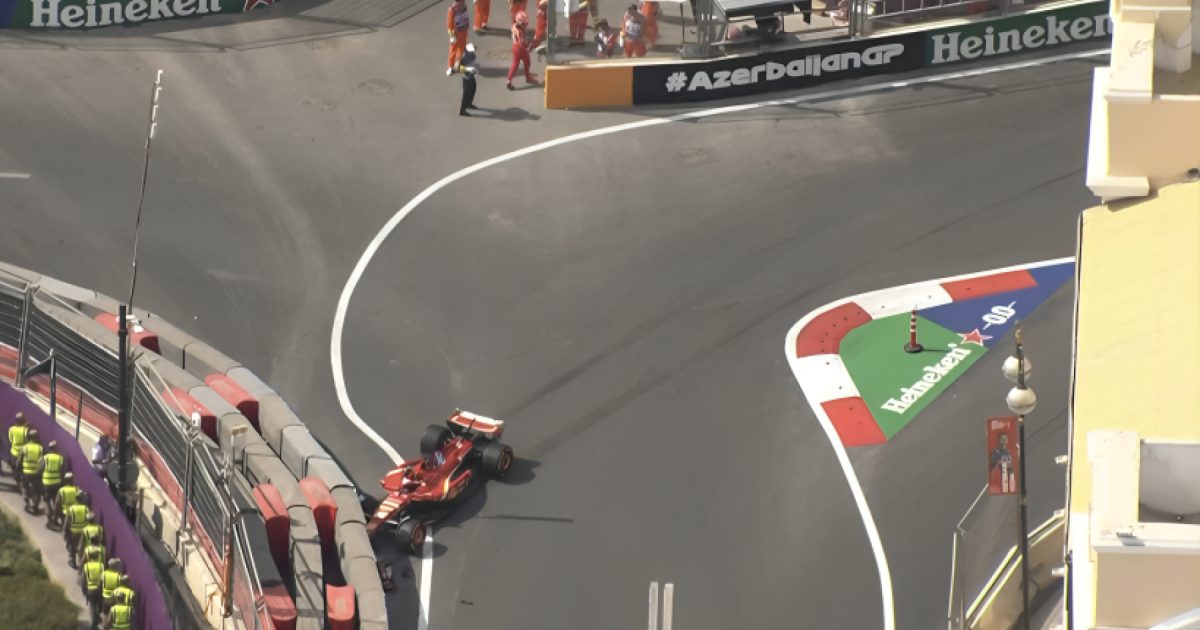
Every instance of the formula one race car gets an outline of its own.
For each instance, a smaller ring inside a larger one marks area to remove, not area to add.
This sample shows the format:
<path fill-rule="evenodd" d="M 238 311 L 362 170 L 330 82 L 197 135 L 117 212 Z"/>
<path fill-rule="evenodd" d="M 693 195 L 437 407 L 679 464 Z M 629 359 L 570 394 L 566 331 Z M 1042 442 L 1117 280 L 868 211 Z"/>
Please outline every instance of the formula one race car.
<path fill-rule="evenodd" d="M 417 553 L 425 541 L 429 524 L 447 515 L 456 503 L 482 484 L 485 478 L 503 478 L 514 462 L 513 450 L 499 441 L 505 428 L 503 421 L 456 409 L 444 426 L 430 425 L 422 436 L 420 444 L 422 458 L 404 461 L 387 474 L 380 482 L 389 495 L 375 507 L 366 531 L 372 536 L 385 524 L 393 528 L 403 550 Z"/>

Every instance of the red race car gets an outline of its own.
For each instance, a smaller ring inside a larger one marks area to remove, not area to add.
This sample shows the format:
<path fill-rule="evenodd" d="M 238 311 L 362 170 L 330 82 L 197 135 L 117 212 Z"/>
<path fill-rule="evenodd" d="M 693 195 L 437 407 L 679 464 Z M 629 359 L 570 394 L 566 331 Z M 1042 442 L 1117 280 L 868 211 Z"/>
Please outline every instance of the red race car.
<path fill-rule="evenodd" d="M 387 474 L 380 483 L 389 494 L 374 510 L 366 531 L 373 536 L 385 524 L 393 527 L 401 547 L 410 553 L 417 553 L 425 541 L 429 524 L 447 514 L 457 501 L 468 495 L 484 481 L 483 477 L 503 478 L 514 462 L 513 449 L 499 441 L 504 431 L 504 421 L 456 409 L 444 426 L 430 424 L 420 442 L 422 458 L 403 462 Z"/>

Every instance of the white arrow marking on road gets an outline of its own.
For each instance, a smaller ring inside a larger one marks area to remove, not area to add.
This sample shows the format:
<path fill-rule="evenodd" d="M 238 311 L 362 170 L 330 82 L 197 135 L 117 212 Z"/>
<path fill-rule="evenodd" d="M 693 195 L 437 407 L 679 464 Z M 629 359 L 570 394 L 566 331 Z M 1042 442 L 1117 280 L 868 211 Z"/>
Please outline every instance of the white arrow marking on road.
<path fill-rule="evenodd" d="M 884 91 L 919 85 L 931 84 L 1045 65 L 1062 61 L 1109 54 L 1106 49 L 1050 57 L 916 78 L 910 80 L 875 83 L 821 92 L 806 93 L 796 97 L 775 99 L 688 112 L 660 118 L 650 118 L 572 134 L 515 150 L 471 165 L 445 176 L 422 191 L 394 214 L 371 240 L 353 269 L 338 300 L 333 320 L 330 345 L 332 375 L 339 405 L 348 420 L 377 445 L 397 464 L 404 461 L 399 452 L 378 434 L 355 410 L 348 394 L 343 367 L 342 340 L 350 301 L 370 262 L 383 243 L 407 216 L 419 205 L 446 186 L 484 169 L 535 153 L 575 142 L 669 123 L 693 121 L 716 116 Z M 875 525 L 859 492 L 855 498 L 871 540 L 879 574 L 882 597 L 884 630 L 894 630 L 894 610 L 890 578 Z M 428 596 L 422 591 L 419 616 L 427 622 L 429 605 Z M 843 470 L 853 489 L 857 487 L 857 479 L 845 460 Z M 836 453 L 841 442 L 834 433 L 830 437 Z M 428 558 L 431 567 L 432 561 L 426 553 L 422 559 L 423 566 Z"/>

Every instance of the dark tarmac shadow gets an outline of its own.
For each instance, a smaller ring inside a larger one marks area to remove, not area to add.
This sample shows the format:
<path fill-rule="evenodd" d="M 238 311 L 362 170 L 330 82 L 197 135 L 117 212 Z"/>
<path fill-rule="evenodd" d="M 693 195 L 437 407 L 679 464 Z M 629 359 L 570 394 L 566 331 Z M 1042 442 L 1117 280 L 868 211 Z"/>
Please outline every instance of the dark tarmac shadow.
<path fill-rule="evenodd" d="M 540 120 L 541 116 L 530 112 L 524 109 L 516 107 L 511 107 L 504 109 L 498 109 L 481 107 L 477 107 L 469 111 L 472 117 L 488 120 L 499 120 L 509 122 L 532 121 Z"/>

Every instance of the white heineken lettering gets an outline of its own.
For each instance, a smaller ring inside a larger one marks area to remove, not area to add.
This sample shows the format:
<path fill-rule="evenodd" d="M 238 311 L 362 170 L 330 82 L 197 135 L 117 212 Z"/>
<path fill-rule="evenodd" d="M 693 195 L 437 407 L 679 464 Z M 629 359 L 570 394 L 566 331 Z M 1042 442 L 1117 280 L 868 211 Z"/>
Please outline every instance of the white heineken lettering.
<path fill-rule="evenodd" d="M 85 11 L 83 7 L 76 5 L 68 5 L 62 9 L 60 16 L 60 20 L 63 26 L 70 28 L 77 28 L 81 26 L 85 23 L 84 16 Z"/>
<path fill-rule="evenodd" d="M 32 11 L 31 27 L 59 27 L 59 0 L 33 0 Z"/>
<path fill-rule="evenodd" d="M 150 21 L 200 14 L 221 12 L 220 0 L 121 0 L 110 2 L 87 0 L 83 3 L 63 5 L 63 0 L 30 0 L 32 8 L 30 26 L 35 28 L 46 27 L 86 28 L 116 24 Z"/>
<path fill-rule="evenodd" d="M 924 395 L 933 389 L 936 384 L 945 377 L 964 359 L 971 354 L 971 350 L 952 344 L 948 344 L 949 352 L 936 363 L 923 367 L 921 377 L 910 386 L 900 388 L 900 394 L 898 398 L 890 398 L 879 408 L 898 414 L 903 414 Z"/>
<path fill-rule="evenodd" d="M 982 35 L 964 35 L 960 32 L 939 33 L 930 36 L 932 51 L 931 64 L 940 64 L 1018 52 L 1023 50 L 1065 44 L 1105 36 L 1109 33 L 1108 15 L 1101 15 L 1063 20 L 1054 14 L 1046 17 L 1043 24 L 1033 24 L 1020 28 L 1014 28 L 997 33 L 993 26 L 985 27 Z"/>
<path fill-rule="evenodd" d="M 1026 48 L 1038 48 L 1045 45 L 1045 27 L 1034 25 L 1026 29 L 1022 36 L 1022 42 Z"/>
<path fill-rule="evenodd" d="M 170 0 L 151 0 L 150 19 L 162 19 L 175 17 L 167 3 Z"/>
<path fill-rule="evenodd" d="M 967 59 L 974 59 L 980 56 L 984 43 L 980 37 L 975 36 L 971 36 L 963 39 L 960 49 L 961 56 Z"/>
<path fill-rule="evenodd" d="M 146 0 L 132 0 L 126 4 L 124 12 L 126 21 L 133 22 L 145 21 L 148 7 Z"/>
<path fill-rule="evenodd" d="M 776 81 L 785 77 L 821 76 L 823 72 L 830 73 L 888 64 L 905 50 L 903 44 L 893 43 L 873 46 L 861 52 L 846 52 L 827 55 L 811 54 L 799 59 L 793 59 L 785 64 L 773 62 L 729 70 L 709 71 L 698 71 L 692 74 L 687 86 L 687 91 L 724 89 L 733 86 L 742 86 L 756 84 L 762 81 Z"/>

